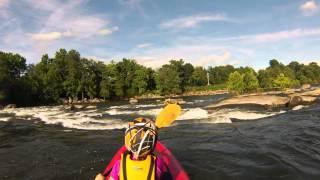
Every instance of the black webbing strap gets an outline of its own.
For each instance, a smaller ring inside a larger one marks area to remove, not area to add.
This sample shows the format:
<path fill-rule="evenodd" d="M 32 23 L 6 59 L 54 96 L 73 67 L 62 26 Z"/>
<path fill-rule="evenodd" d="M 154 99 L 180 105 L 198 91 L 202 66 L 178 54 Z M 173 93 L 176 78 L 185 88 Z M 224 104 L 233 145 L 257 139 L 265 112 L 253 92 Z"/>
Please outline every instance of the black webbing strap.
<path fill-rule="evenodd" d="M 151 156 L 151 161 L 148 175 L 147 180 L 151 180 L 152 173 L 155 168 L 154 167 L 154 158 L 155 157 Z"/>
<path fill-rule="evenodd" d="M 124 180 L 127 180 L 127 173 L 126 168 L 127 170 L 126 165 L 126 159 L 129 153 L 128 151 L 127 151 L 123 153 L 122 161 L 123 175 Z"/>

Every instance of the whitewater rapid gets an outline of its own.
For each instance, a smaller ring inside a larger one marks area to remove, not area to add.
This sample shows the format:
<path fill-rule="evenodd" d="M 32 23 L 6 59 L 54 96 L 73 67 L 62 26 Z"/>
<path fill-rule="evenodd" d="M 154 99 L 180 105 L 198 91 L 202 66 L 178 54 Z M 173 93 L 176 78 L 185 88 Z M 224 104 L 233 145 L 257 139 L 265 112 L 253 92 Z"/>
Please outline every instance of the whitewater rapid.
<path fill-rule="evenodd" d="M 120 129 L 127 127 L 127 122 L 135 117 L 150 117 L 155 119 L 157 115 L 162 109 L 164 105 L 154 104 L 143 104 L 131 105 L 125 104 L 114 106 L 104 107 L 88 106 L 76 111 L 71 111 L 68 106 L 48 106 L 24 108 L 4 109 L 0 111 L 0 121 L 9 121 L 13 116 L 27 120 L 40 120 L 48 124 L 59 124 L 67 128 L 91 130 Z M 182 104 L 182 112 L 175 124 L 179 124 L 179 119 L 185 122 L 189 120 L 197 120 L 197 123 L 232 123 L 232 119 L 245 120 L 254 120 L 272 116 L 286 112 L 287 111 L 265 112 L 253 111 L 234 108 L 230 109 L 221 109 L 209 112 L 200 105 L 206 100 L 195 100 L 186 103 L 194 106 L 190 107 L 185 107 Z M 293 109 L 294 111 L 305 107 L 298 107 Z"/>

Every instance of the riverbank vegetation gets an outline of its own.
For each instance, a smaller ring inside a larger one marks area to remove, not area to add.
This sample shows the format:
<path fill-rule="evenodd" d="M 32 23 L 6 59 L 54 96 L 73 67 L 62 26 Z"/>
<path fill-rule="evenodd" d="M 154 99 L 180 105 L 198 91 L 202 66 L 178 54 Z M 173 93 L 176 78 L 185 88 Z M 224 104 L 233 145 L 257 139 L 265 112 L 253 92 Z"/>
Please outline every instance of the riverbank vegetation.
<path fill-rule="evenodd" d="M 54 57 L 50 57 L 46 54 L 42 56 L 41 60 L 36 64 L 26 64 L 26 60 L 22 55 L 12 53 L 0 52 L 0 104 L 16 104 L 21 106 L 34 105 L 42 105 L 56 103 L 61 103 L 62 100 L 69 99 L 70 101 L 92 99 L 116 99 L 127 98 L 147 94 L 157 94 L 162 95 L 179 94 L 189 91 L 226 89 L 239 93 L 255 91 L 260 88 L 285 88 L 292 87 L 307 83 L 320 83 L 320 68 L 317 63 L 311 63 L 307 65 L 294 61 L 287 65 L 284 65 L 276 60 L 270 60 L 270 66 L 257 72 L 252 67 L 234 67 L 230 65 L 211 67 L 196 67 L 189 63 L 186 63 L 182 60 L 172 60 L 158 69 L 149 68 L 139 64 L 134 60 L 128 59 L 124 59 L 118 62 L 111 61 L 108 65 L 102 62 L 81 57 L 79 51 L 60 49 L 55 53 Z M 209 78 L 209 86 L 207 86 Z"/>

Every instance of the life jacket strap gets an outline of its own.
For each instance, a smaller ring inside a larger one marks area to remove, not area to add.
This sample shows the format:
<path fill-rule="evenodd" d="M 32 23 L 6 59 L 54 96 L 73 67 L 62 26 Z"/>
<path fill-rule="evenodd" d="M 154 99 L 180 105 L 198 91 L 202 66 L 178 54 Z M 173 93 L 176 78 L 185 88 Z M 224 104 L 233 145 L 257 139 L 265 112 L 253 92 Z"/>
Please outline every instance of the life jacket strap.
<path fill-rule="evenodd" d="M 126 163 L 126 159 L 128 155 L 130 155 L 128 151 L 125 151 L 122 158 L 122 162 L 123 172 L 123 176 L 124 180 L 127 180 L 127 171 L 126 168 L 127 170 Z"/>
<path fill-rule="evenodd" d="M 155 164 L 154 159 L 156 158 L 151 157 L 151 162 L 150 163 L 148 175 L 147 180 L 151 180 L 151 178 L 153 170 L 153 168 L 155 172 L 156 170 L 155 166 L 154 168 L 154 162 Z"/>

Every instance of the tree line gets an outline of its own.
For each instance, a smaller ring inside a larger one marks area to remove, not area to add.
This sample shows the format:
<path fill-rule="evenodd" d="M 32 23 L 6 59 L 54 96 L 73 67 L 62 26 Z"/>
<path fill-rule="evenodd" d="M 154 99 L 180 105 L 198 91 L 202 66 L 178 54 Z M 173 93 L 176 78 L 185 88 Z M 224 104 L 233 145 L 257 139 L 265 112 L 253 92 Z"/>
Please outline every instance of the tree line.
<path fill-rule="evenodd" d="M 207 85 L 209 79 L 210 87 L 218 86 L 227 88 L 231 91 L 239 93 L 255 91 L 259 88 L 284 88 L 297 86 L 307 83 L 320 83 L 320 68 L 317 63 L 311 63 L 307 65 L 294 61 L 287 65 L 284 65 L 276 60 L 270 60 L 270 66 L 257 72 L 251 67 L 236 67 L 229 65 L 204 68 L 205 67 L 195 66 L 182 60 L 173 60 L 157 69 L 149 68 L 139 64 L 135 60 L 129 59 L 123 59 L 118 62 L 111 61 L 109 64 L 81 57 L 79 52 L 72 50 L 59 49 L 51 59 L 47 54 L 43 55 L 39 63 L 35 64 L 27 64 L 25 58 L 19 54 L 0 52 L 0 105 L 13 103 L 21 106 L 32 105 L 41 105 L 59 103 L 64 99 L 79 100 L 98 98 L 109 99 L 119 99 L 132 97 L 142 95 L 148 93 L 164 95 L 176 94 L 180 94 L 186 91 L 191 87 L 202 87 Z"/>

